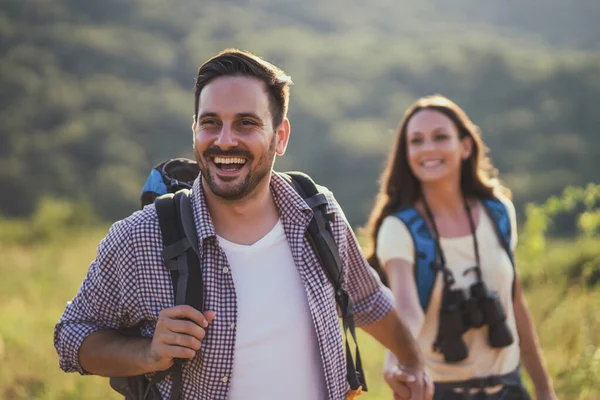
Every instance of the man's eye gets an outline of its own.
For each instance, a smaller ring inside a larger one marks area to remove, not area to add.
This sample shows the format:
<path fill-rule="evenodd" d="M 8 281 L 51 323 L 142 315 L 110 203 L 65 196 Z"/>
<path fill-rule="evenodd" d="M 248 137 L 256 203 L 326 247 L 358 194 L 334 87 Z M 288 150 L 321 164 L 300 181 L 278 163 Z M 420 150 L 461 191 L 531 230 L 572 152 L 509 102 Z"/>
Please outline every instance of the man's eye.
<path fill-rule="evenodd" d="M 202 126 L 213 126 L 218 124 L 218 122 L 216 120 L 212 119 L 208 119 L 206 120 L 202 120 L 201 123 Z"/>
<path fill-rule="evenodd" d="M 254 121 L 248 120 L 242 120 L 241 122 L 240 120 L 240 125 L 246 127 L 252 126 L 256 126 L 257 125 Z"/>

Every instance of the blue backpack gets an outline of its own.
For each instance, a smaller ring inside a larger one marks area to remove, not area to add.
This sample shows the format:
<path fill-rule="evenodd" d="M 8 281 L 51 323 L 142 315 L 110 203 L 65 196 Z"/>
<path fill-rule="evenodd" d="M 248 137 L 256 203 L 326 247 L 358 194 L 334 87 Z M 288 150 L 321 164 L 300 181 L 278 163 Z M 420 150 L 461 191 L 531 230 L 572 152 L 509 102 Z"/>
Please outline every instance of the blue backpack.
<path fill-rule="evenodd" d="M 426 312 L 428 307 L 437 276 L 438 269 L 436 265 L 436 255 L 435 242 L 431 233 L 424 219 L 418 211 L 413 207 L 407 207 L 397 212 L 395 216 L 401 220 L 407 227 L 411 234 L 413 240 L 415 252 L 414 257 L 414 272 L 416 285 L 419 297 L 420 303 L 424 312 Z M 495 230 L 503 248 L 505 249 L 511 261 L 514 272 L 515 268 L 514 257 L 510 246 L 511 238 L 511 225 L 509 216 L 505 205 L 499 200 L 495 198 L 489 198 L 482 201 L 484 208 L 492 220 Z M 513 295 L 515 281 L 513 279 Z"/>

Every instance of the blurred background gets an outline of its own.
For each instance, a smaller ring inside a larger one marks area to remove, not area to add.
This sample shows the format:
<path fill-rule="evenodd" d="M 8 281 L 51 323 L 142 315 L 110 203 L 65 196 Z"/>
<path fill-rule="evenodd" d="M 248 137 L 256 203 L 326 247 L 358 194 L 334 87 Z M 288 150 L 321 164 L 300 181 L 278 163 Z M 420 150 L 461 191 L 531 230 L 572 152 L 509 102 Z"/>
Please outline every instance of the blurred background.
<path fill-rule="evenodd" d="M 277 161 L 277 170 L 302 170 L 333 190 L 355 229 L 365 223 L 377 189 L 378 180 L 404 109 L 422 95 L 440 93 L 456 101 L 480 127 L 502 180 L 512 189 L 521 229 L 520 271 L 560 399 L 600 399 L 600 210 L 600 132 L 600 4 L 599 0 L 409 1 L 305 0 L 176 0 L 2 0 L 0 8 L 0 255 L 0 399 L 117 399 L 108 389 L 106 380 L 61 374 L 52 345 L 52 328 L 79 285 L 109 224 L 139 208 L 139 193 L 152 166 L 169 157 L 191 157 L 193 86 L 198 65 L 227 46 L 254 52 L 284 69 L 293 79 L 290 107 L 292 135 L 287 154 Z M 380 377 L 382 349 L 363 336 L 372 389 L 365 399 L 391 399 Z"/>

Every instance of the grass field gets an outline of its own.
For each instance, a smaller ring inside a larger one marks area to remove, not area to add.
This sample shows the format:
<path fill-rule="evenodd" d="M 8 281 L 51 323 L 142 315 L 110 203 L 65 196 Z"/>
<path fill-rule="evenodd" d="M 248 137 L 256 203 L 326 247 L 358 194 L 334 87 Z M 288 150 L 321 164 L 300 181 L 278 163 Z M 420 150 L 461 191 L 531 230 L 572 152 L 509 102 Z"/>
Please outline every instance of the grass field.
<path fill-rule="evenodd" d="M 76 374 L 65 374 L 60 371 L 52 340 L 53 327 L 63 311 L 65 303 L 74 295 L 95 253 L 98 242 L 106 232 L 105 228 L 46 230 L 19 223 L 0 222 L 0 353 L 0 399 L 40 399 L 47 400 L 90 399 L 107 400 L 120 398 L 109 390 L 107 380 L 95 377 L 81 377 Z M 596 237 L 569 242 L 551 242 L 545 255 L 532 262 L 520 266 L 527 298 L 537 326 L 546 358 L 560 399 L 600 400 L 600 238 Z M 361 350 L 365 361 L 370 391 L 360 398 L 373 400 L 392 399 L 381 377 L 383 349 L 368 337 L 360 335 Z"/>

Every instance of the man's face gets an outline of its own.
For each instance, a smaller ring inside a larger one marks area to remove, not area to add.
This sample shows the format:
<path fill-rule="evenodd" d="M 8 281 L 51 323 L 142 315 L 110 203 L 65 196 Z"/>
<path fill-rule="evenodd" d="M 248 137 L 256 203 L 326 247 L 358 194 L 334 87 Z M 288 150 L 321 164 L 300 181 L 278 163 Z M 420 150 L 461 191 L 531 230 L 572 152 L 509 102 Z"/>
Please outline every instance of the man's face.
<path fill-rule="evenodd" d="M 239 200 L 251 193 L 270 176 L 276 154 L 283 155 L 289 136 L 289 123 L 286 118 L 278 127 L 273 127 L 269 101 L 263 82 L 255 78 L 242 76 L 228 76 L 215 79 L 204 87 L 200 95 L 198 113 L 194 120 L 194 150 L 204 181 L 213 194 L 226 200 Z"/>

